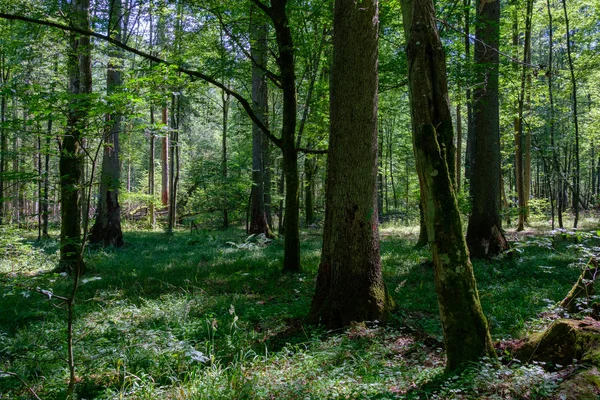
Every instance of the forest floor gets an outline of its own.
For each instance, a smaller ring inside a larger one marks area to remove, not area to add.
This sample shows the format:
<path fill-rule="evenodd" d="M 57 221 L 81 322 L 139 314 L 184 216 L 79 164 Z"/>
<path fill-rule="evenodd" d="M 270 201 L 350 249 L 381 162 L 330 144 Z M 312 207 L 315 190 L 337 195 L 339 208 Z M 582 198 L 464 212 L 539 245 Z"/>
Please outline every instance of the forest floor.
<path fill-rule="evenodd" d="M 375 321 L 334 332 L 303 324 L 315 286 L 321 243 L 320 230 L 303 230 L 301 237 L 304 274 L 282 275 L 280 271 L 283 248 L 282 239 L 269 244 L 247 241 L 243 230 L 178 231 L 170 238 L 163 233 L 129 229 L 124 234 L 126 245 L 120 249 L 87 248 L 87 272 L 76 297 L 75 351 L 78 379 L 76 394 L 83 399 L 435 399 L 468 398 L 495 399 L 543 399 L 553 394 L 566 373 L 545 371 L 544 365 L 511 360 L 509 354 L 499 354 L 503 362 L 499 367 L 487 359 L 473 364 L 456 376 L 444 376 L 445 357 L 428 250 L 414 250 L 418 228 L 383 226 L 381 249 L 385 280 L 399 308 L 385 326 Z M 66 359 L 66 309 L 54 295 L 66 296 L 70 290 L 71 278 L 51 272 L 57 261 L 57 238 L 36 242 L 32 233 L 0 226 L 0 399 L 30 399 L 33 391 L 42 399 L 64 399 L 68 378 Z M 493 260 L 473 262 L 482 304 L 495 341 L 511 340 L 548 325 L 557 303 L 566 295 L 600 242 L 597 232 L 591 226 L 576 233 L 545 232 L 539 227 L 524 236 L 507 231 L 514 244 L 511 253 Z"/>

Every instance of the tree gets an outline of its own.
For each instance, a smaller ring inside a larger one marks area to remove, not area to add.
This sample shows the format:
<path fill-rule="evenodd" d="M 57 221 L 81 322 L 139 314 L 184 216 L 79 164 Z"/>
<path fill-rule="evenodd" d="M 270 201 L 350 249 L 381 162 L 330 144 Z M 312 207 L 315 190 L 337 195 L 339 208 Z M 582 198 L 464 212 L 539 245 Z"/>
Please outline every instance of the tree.
<path fill-rule="evenodd" d="M 259 20 L 254 14 L 251 30 L 252 86 L 252 103 L 254 112 L 264 125 L 268 125 L 267 83 L 266 75 L 268 48 L 267 38 L 268 26 Z M 268 222 L 265 207 L 265 183 L 264 174 L 265 170 L 264 149 L 268 143 L 264 140 L 264 135 L 256 124 L 252 124 L 252 179 L 249 234 L 265 233 L 268 237 L 272 236 Z"/>
<path fill-rule="evenodd" d="M 119 135 L 121 128 L 121 121 L 122 117 L 117 110 L 106 114 L 106 131 L 104 139 L 104 148 L 100 178 L 100 188 L 95 222 L 90 231 L 90 243 L 101 243 L 105 246 L 111 246 L 119 247 L 123 245 L 123 237 L 121 227 L 121 209 L 119 203 L 119 192 L 121 173 Z M 115 96 L 119 90 L 122 82 L 121 73 L 122 53 L 119 49 L 115 49 L 109 54 L 110 58 L 107 66 L 106 85 L 108 97 Z M 123 16 L 121 0 L 111 0 L 109 7 L 109 28 L 116 40 L 121 41 L 122 35 Z"/>
<path fill-rule="evenodd" d="M 71 32 L 69 36 L 70 47 L 67 59 L 68 65 L 68 88 L 70 96 L 67 120 L 67 131 L 61 143 L 59 167 L 60 175 L 61 201 L 61 219 L 60 256 L 61 270 L 74 272 L 77 267 L 80 274 L 83 267 L 80 250 L 81 236 L 80 220 L 81 216 L 81 178 L 83 171 L 83 154 L 81 146 L 86 122 L 88 104 L 85 95 L 90 94 L 92 90 L 91 55 L 91 44 L 89 36 Z M 71 16 L 75 28 L 89 30 L 89 0 L 76 0 L 72 3 Z"/>
<path fill-rule="evenodd" d="M 572 53 L 571 44 L 571 33 L 569 27 L 569 19 L 567 10 L 566 1 L 562 0 L 566 29 L 566 37 L 568 61 L 572 89 L 573 119 L 575 134 L 575 143 L 574 147 L 575 159 L 575 173 L 574 192 L 573 190 L 575 216 L 574 221 L 574 229 L 578 226 L 580 204 L 580 162 L 579 139 L 579 124 L 578 113 L 577 90 L 577 81 L 575 77 Z"/>
<path fill-rule="evenodd" d="M 508 248 L 508 243 L 505 238 L 502 229 L 500 215 L 500 149 L 498 83 L 500 0 L 479 0 L 477 6 L 477 14 L 475 54 L 475 62 L 477 87 L 473 94 L 473 117 L 475 136 L 473 169 L 471 173 L 472 203 L 472 210 L 467 229 L 467 243 L 472 257 L 486 257 L 496 255 Z"/>
<path fill-rule="evenodd" d="M 353 321 L 365 321 L 384 320 L 393 304 L 383 282 L 379 249 L 377 199 L 377 128 L 378 0 L 363 1 L 359 4 L 352 0 L 336 0 L 334 10 L 333 58 L 331 79 L 329 153 L 327 163 L 326 198 L 326 210 L 323 240 L 323 247 L 316 288 L 309 316 L 310 321 L 332 327 L 344 326 Z"/>
<path fill-rule="evenodd" d="M 471 361 L 475 361 L 484 356 L 495 356 L 487 323 L 481 308 L 474 276 L 462 230 L 453 177 L 455 173 L 454 158 L 453 130 L 446 79 L 445 55 L 437 31 L 433 0 L 403 0 L 403 18 L 407 45 L 406 49 L 409 67 L 409 88 L 411 104 L 413 143 L 421 191 L 424 218 L 433 260 L 435 283 L 447 355 L 447 370 L 453 370 Z"/>

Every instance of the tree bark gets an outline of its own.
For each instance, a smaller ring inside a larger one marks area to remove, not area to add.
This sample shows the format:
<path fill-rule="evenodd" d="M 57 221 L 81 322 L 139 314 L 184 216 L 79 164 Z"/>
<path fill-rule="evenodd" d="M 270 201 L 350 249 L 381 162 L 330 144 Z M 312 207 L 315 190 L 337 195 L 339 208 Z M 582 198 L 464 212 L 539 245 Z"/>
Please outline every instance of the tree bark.
<path fill-rule="evenodd" d="M 448 360 L 446 369 L 450 371 L 477 360 L 483 356 L 496 357 L 487 323 L 482 311 L 466 244 L 462 232 L 460 218 L 453 181 L 454 170 L 453 128 L 447 89 L 445 56 L 437 31 L 434 7 L 432 0 L 403 0 L 403 17 L 405 33 L 407 40 L 407 56 L 409 68 L 409 87 L 413 133 L 413 142 L 429 243 L 433 259 L 435 283 Z"/>
<path fill-rule="evenodd" d="M 528 215 L 528 200 L 530 192 L 531 168 L 531 159 L 530 155 L 531 143 L 530 135 L 524 129 L 524 120 L 525 98 L 530 96 L 525 92 L 530 88 L 527 84 L 528 78 L 528 66 L 530 62 L 531 52 L 531 31 L 533 0 L 527 0 L 525 38 L 521 79 L 521 89 L 519 94 L 518 107 L 518 116 L 515 122 L 516 162 L 517 188 L 519 207 L 519 218 L 517 231 L 524 230 Z M 513 32 L 513 43 L 518 45 L 518 32 Z"/>
<path fill-rule="evenodd" d="M 461 186 L 462 152 L 462 128 L 461 105 L 457 103 L 456 110 L 456 138 L 457 136 L 456 145 L 456 192 L 458 195 L 461 191 Z"/>
<path fill-rule="evenodd" d="M 8 143 L 6 131 L 4 124 L 6 119 L 6 96 L 3 92 L 0 96 L 0 225 L 4 224 L 5 208 L 5 177 L 7 162 L 7 158 L 6 158 L 8 147 Z M 4 84 L 5 80 L 4 77 L 6 76 L 4 64 L 4 54 L 2 54 L 2 68 L 0 71 L 0 75 L 2 79 L 1 84 Z"/>
<path fill-rule="evenodd" d="M 500 147 L 498 90 L 499 34 L 500 0 L 479 0 L 477 6 L 477 20 L 475 54 L 478 87 L 473 94 L 474 103 L 475 157 L 471 183 L 473 202 L 467 230 L 467 243 L 472 257 L 482 258 L 497 255 L 509 247 L 503 233 L 500 216 Z"/>
<path fill-rule="evenodd" d="M 283 272 L 298 272 L 302 270 L 300 259 L 299 218 L 299 183 L 297 153 L 295 139 L 297 108 L 296 81 L 294 55 L 294 46 L 286 10 L 287 0 L 272 0 L 268 14 L 273 22 L 279 55 L 278 63 L 280 72 L 283 97 L 281 150 L 283 158 L 283 171 L 285 178 L 285 190 L 284 253 Z"/>
<path fill-rule="evenodd" d="M 228 169 L 227 138 L 229 113 L 230 99 L 230 95 L 222 91 L 222 149 L 221 170 L 222 188 L 223 192 L 222 207 L 223 228 L 227 229 L 229 227 L 228 204 L 228 197 L 226 187 L 227 187 Z"/>
<path fill-rule="evenodd" d="M 273 237 L 268 222 L 265 207 L 265 181 L 264 177 L 265 169 L 264 151 L 263 146 L 267 145 L 264 136 L 258 125 L 252 123 L 252 178 L 251 201 L 249 233 L 254 234 L 264 233 L 269 237 Z M 268 127 L 267 113 L 268 105 L 266 73 L 268 48 L 267 39 L 268 28 L 266 24 L 253 20 L 252 27 L 251 56 L 253 60 L 252 67 L 252 104 L 254 112 L 264 125 Z"/>
<path fill-rule="evenodd" d="M 162 137 L 161 144 L 161 201 L 163 206 L 169 206 L 169 135 L 168 112 L 168 108 L 166 104 L 162 105 L 161 122 L 165 130 Z"/>
<path fill-rule="evenodd" d="M 50 150 L 52 130 L 53 121 L 51 117 L 47 123 L 47 134 L 45 139 L 44 156 L 44 163 L 43 186 L 43 193 L 41 206 L 42 220 L 42 238 L 49 238 L 48 228 L 49 218 L 49 177 L 50 173 L 49 169 L 50 163 Z"/>
<path fill-rule="evenodd" d="M 574 194 L 574 205 L 573 205 L 575 214 L 574 223 L 574 228 L 577 228 L 579 218 L 580 186 L 580 170 L 579 147 L 579 132 L 578 113 L 577 90 L 577 83 L 574 72 L 574 68 L 572 56 L 571 41 L 571 36 L 566 1 L 562 0 L 565 20 L 566 30 L 567 51 L 569 68 L 571 77 L 572 92 L 573 110 L 573 120 L 575 131 L 575 146 L 574 150 L 575 156 Z"/>
<path fill-rule="evenodd" d="M 472 82 L 469 80 L 467 83 L 467 88 L 465 93 L 467 113 L 467 140 L 465 152 L 465 182 L 469 182 L 469 196 L 472 200 L 472 186 L 470 185 L 474 163 L 475 140 L 475 133 L 473 117 L 473 107 L 472 96 L 470 87 Z M 470 11 L 472 7 L 472 0 L 463 0 L 464 12 L 464 37 L 465 55 L 468 65 L 470 65 L 471 59 L 470 15 Z"/>
<path fill-rule="evenodd" d="M 81 239 L 81 190 L 80 185 L 83 172 L 83 156 L 81 147 L 87 114 L 87 100 L 82 97 L 92 92 L 91 56 L 91 45 L 89 36 L 71 33 L 67 68 L 69 78 L 68 87 L 70 95 L 67 122 L 67 132 L 62 141 L 59 164 L 60 178 L 61 202 L 60 270 L 82 274 L 84 267 L 80 251 Z M 89 30 L 89 0 L 75 0 L 73 4 L 72 17 L 74 25 L 78 28 Z"/>
<path fill-rule="evenodd" d="M 102 166 L 100 177 L 100 187 L 95 222 L 90 231 L 89 239 L 91 243 L 101 243 L 105 246 L 121 247 L 124 243 L 121 227 L 121 211 L 119 203 L 119 194 L 121 174 L 120 167 L 120 146 L 119 139 L 122 117 L 117 111 L 106 115 L 106 122 Z M 109 61 L 107 65 L 106 88 L 108 96 L 114 95 L 120 88 L 122 81 L 121 73 L 122 53 L 119 49 L 113 49 L 109 54 Z M 117 40 L 121 41 L 122 7 L 121 0 L 111 0 L 109 14 L 109 28 Z"/>
<path fill-rule="evenodd" d="M 358 4 L 353 0 L 336 0 L 334 10 L 333 59 L 331 82 L 329 153 L 327 163 L 326 210 L 323 241 L 323 248 L 316 289 L 308 320 L 333 328 L 344 326 L 353 321 L 380 321 L 385 320 L 393 303 L 383 282 L 379 249 L 377 201 L 377 124 L 378 4 L 377 0 L 364 1 Z"/>

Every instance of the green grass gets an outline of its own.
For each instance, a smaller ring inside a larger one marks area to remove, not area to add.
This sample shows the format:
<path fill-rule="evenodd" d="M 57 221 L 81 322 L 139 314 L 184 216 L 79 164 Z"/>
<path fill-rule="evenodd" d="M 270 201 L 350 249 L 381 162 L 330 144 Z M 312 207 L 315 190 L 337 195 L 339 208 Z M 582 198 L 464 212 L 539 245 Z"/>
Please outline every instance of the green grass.
<path fill-rule="evenodd" d="M 302 323 L 312 299 L 320 254 L 321 238 L 314 230 L 301 232 L 304 274 L 284 276 L 279 272 L 283 254 L 282 239 L 265 247 L 237 248 L 247 237 L 241 230 L 188 232 L 178 231 L 171 237 L 159 232 L 125 231 L 126 245 L 121 249 L 90 248 L 86 251 L 87 273 L 77 296 L 75 336 L 79 399 L 215 399 L 454 398 L 505 398 L 506 392 L 517 398 L 541 398 L 552 390 L 558 378 L 534 366 L 488 367 L 484 361 L 452 378 L 443 375 L 444 359 L 432 270 L 426 250 L 414 250 L 415 228 L 383 227 L 381 252 L 386 282 L 399 308 L 387 326 L 358 324 L 342 332 L 329 332 Z M 70 287 L 70 278 L 50 272 L 57 263 L 57 240 L 35 242 L 29 232 L 0 227 L 0 371 L 0 399 L 26 399 L 32 396 L 20 378 L 44 399 L 64 399 L 68 374 L 66 362 L 66 309 L 49 294 L 66 295 Z M 511 256 L 474 264 L 481 300 L 495 339 L 517 338 L 539 320 L 538 315 L 565 295 L 579 275 L 577 263 L 584 249 L 598 244 L 595 237 L 581 238 L 577 249 L 567 240 L 554 243 L 535 237 L 525 240 Z M 31 290 L 46 290 L 46 296 Z"/>

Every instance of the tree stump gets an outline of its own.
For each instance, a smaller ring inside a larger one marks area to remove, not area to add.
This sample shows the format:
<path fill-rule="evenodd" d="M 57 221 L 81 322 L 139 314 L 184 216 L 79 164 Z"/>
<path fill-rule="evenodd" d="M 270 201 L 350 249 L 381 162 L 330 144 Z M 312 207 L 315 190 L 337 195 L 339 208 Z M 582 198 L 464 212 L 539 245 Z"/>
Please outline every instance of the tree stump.
<path fill-rule="evenodd" d="M 530 338 L 516 346 L 513 351 L 513 356 L 523 362 L 538 361 L 547 363 L 548 368 L 558 368 L 572 364 L 577 360 L 577 362 L 600 367 L 600 322 L 589 317 L 582 320 L 561 319 L 554 322 L 546 331 L 534 334 Z"/>

